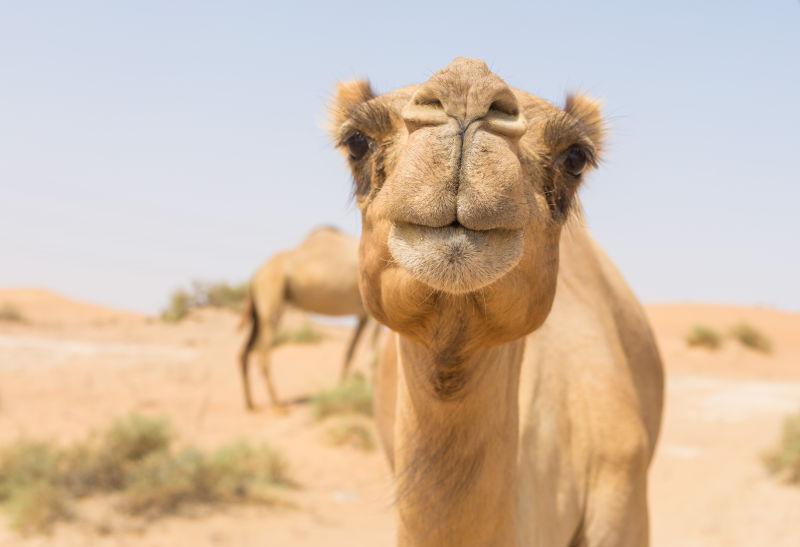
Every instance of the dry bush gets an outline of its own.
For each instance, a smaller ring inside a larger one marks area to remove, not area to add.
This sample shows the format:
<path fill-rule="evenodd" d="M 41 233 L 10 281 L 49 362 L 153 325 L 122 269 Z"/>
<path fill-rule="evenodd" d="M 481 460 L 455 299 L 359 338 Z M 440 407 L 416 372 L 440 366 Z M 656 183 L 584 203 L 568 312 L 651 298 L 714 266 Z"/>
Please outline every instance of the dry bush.
<path fill-rule="evenodd" d="M 739 341 L 743 345 L 751 349 L 765 353 L 770 353 L 772 350 L 772 344 L 769 338 L 754 327 L 746 323 L 740 323 L 732 328 L 730 333 L 732 337 Z"/>
<path fill-rule="evenodd" d="M 372 416 L 372 405 L 373 395 L 371 387 L 364 376 L 360 374 L 354 374 L 350 378 L 331 389 L 323 391 L 312 397 L 311 403 L 314 416 L 318 419 L 322 419 L 332 415 L 341 414 L 358 414 Z"/>
<path fill-rule="evenodd" d="M 25 318 L 19 309 L 11 304 L 5 303 L 0 308 L 0 322 L 24 322 Z"/>
<path fill-rule="evenodd" d="M 225 283 L 211 283 L 194 281 L 191 290 L 179 289 L 172 293 L 169 304 L 161 313 L 161 318 L 168 322 L 178 322 L 186 318 L 193 309 L 208 307 L 228 309 L 236 311 L 241 310 L 249 290 L 249 283 L 233 285 Z"/>
<path fill-rule="evenodd" d="M 11 527 L 24 534 L 35 533 L 50 533 L 57 522 L 71 518 L 72 512 L 67 493 L 56 485 L 49 482 L 39 481 L 30 484 L 19 490 L 7 501 L 6 508 L 8 512 Z"/>
<path fill-rule="evenodd" d="M 9 514 L 12 527 L 22 532 L 49 532 L 57 521 L 70 515 L 65 499 L 65 494 L 58 484 L 59 480 L 58 470 L 59 456 L 58 451 L 46 443 L 26 440 L 20 440 L 0 451 L 0 502 Z"/>
<path fill-rule="evenodd" d="M 243 503 L 273 503 L 278 499 L 276 487 L 294 487 L 282 456 L 267 446 L 253 447 L 242 441 L 209 452 L 190 447 L 175 451 L 172 429 L 165 420 L 132 415 L 116 420 L 104 431 L 65 448 L 58 448 L 48 443 L 22 440 L 0 450 L 0 503 L 10 513 L 13 525 L 23 532 L 48 532 L 56 522 L 73 516 L 72 503 L 76 498 L 105 493 L 117 493 L 120 500 L 118 508 L 129 514 L 156 517 L 175 512 L 188 504 Z"/>
<path fill-rule="evenodd" d="M 64 450 L 62 457 L 62 476 L 73 494 L 79 496 L 98 491 L 108 491 L 123 488 L 132 469 L 151 455 L 169 451 L 175 439 L 173 432 L 167 421 L 163 419 L 132 414 L 116 420 L 101 434 Z"/>
<path fill-rule="evenodd" d="M 368 420 L 355 417 L 349 417 L 331 426 L 327 431 L 327 439 L 329 443 L 335 446 L 347 446 L 364 451 L 372 451 L 375 447 L 375 442 L 372 430 L 371 424 Z"/>
<path fill-rule="evenodd" d="M 770 472 L 790 483 L 796 484 L 800 485 L 800 413 L 787 417 L 784 422 L 782 434 L 781 438 L 778 444 L 764 456 L 764 462 Z"/>
<path fill-rule="evenodd" d="M 158 454 L 145 460 L 130 476 L 130 481 L 124 492 L 121 508 L 131 514 L 155 517 L 177 512 L 184 506 L 192 504 L 239 503 L 272 504 L 276 502 L 275 488 L 295 485 L 288 476 L 284 460 L 273 450 L 266 446 L 254 448 L 242 441 L 219 449 L 209 455 L 195 448 L 187 448 L 175 454 L 169 453 Z"/>
<path fill-rule="evenodd" d="M 187 317 L 192 308 L 191 301 L 191 296 L 184 290 L 177 290 L 171 295 L 169 305 L 161 312 L 161 319 L 167 322 L 179 322 Z"/>
<path fill-rule="evenodd" d="M 196 307 L 210 307 L 231 309 L 235 311 L 241 310 L 249 291 L 249 283 L 244 283 L 235 285 L 231 285 L 226 283 L 212 283 L 194 282 L 193 287 L 194 303 Z"/>
<path fill-rule="evenodd" d="M 703 347 L 709 349 L 717 349 L 721 346 L 722 338 L 718 332 L 708 326 L 702 325 L 695 325 L 685 339 L 687 344 L 691 347 Z"/>

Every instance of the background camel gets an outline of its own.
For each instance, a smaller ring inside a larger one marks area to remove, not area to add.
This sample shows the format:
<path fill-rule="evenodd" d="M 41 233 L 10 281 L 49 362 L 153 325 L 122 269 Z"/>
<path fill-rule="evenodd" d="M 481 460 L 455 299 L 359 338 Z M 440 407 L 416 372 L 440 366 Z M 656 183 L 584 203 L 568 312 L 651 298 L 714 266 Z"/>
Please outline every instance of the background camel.
<path fill-rule="evenodd" d="M 270 258 L 253 276 L 245 308 L 244 322 L 249 323 L 249 333 L 240 354 L 240 364 L 245 402 L 248 409 L 253 409 L 248 370 L 249 356 L 252 351 L 256 352 L 271 404 L 276 407 L 281 405 L 272 381 L 270 371 L 270 355 L 273 338 L 286 304 L 290 304 L 304 311 L 331 316 L 356 315 L 358 321 L 347 349 L 342 367 L 341 378 L 345 379 L 358 341 L 368 320 L 357 286 L 357 240 L 331 227 L 322 227 L 310 233 L 296 249 L 279 253 Z"/>
<path fill-rule="evenodd" d="M 360 286 L 367 310 L 396 333 L 383 361 L 377 383 L 377 421 L 397 480 L 398 540 L 400 546 L 608 546 L 641 547 L 648 544 L 647 471 L 659 433 L 662 405 L 662 366 L 651 331 L 639 304 L 611 262 L 591 240 L 580 219 L 576 193 L 585 173 L 597 164 L 603 145 L 603 125 L 597 103 L 582 96 L 569 97 L 563 109 L 507 85 L 481 61 L 458 59 L 424 83 L 377 97 L 365 81 L 340 85 L 333 109 L 333 137 L 350 162 L 362 217 Z"/>

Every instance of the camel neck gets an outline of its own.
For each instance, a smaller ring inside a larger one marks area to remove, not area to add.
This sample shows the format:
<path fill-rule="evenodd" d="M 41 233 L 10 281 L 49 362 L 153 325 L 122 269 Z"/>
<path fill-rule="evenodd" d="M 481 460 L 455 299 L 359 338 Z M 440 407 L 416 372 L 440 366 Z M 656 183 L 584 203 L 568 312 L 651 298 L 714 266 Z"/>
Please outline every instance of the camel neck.
<path fill-rule="evenodd" d="M 518 387 L 524 339 L 487 349 L 482 349 L 456 363 L 437 363 L 436 355 L 418 343 L 400 336 L 399 341 L 399 361 L 395 459 L 398 482 L 399 547 L 501 546 L 513 547 L 518 544 L 515 529 L 518 428 Z M 438 377 L 437 367 L 464 377 L 460 390 L 445 398 L 432 385 L 431 378 Z"/>

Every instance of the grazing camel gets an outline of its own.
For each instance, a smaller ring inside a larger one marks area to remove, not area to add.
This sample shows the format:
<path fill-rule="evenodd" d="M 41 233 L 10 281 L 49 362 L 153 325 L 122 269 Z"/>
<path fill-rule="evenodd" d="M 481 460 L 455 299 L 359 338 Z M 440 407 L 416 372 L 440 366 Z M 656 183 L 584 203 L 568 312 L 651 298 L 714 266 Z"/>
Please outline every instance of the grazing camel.
<path fill-rule="evenodd" d="M 270 353 L 274 334 L 281 318 L 286 303 L 306 311 L 323 315 L 338 316 L 356 315 L 358 322 L 348 346 L 342 368 L 341 379 L 346 377 L 358 341 L 368 320 L 362 304 L 357 283 L 357 240 L 332 227 L 323 227 L 314 231 L 295 249 L 275 254 L 256 272 L 251 281 L 243 321 L 249 324 L 250 329 L 239 358 L 246 408 L 251 411 L 254 407 L 252 401 L 248 371 L 249 356 L 252 351 L 256 352 L 271 404 L 277 409 L 282 408 L 270 376 Z"/>
<path fill-rule="evenodd" d="M 582 222 L 576 191 L 587 172 L 598 164 L 605 134 L 598 104 L 585 96 L 569 96 L 563 108 L 507 85 L 481 61 L 459 58 L 424 82 L 377 97 L 365 80 L 339 84 L 331 111 L 333 139 L 348 160 L 362 217 L 359 275 L 362 298 L 370 314 L 393 331 L 376 379 L 376 414 L 381 437 L 394 471 L 397 491 L 398 545 L 405 547 L 492 546 L 505 547 L 642 547 L 648 545 L 647 473 L 660 428 L 663 382 L 659 353 L 643 310 L 610 260 L 590 238 Z"/>

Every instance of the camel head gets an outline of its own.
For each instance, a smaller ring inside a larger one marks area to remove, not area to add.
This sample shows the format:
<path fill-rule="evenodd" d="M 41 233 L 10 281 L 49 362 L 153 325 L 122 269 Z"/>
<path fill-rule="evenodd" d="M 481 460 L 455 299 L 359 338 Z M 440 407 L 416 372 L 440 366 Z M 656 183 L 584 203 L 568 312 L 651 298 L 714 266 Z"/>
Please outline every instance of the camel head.
<path fill-rule="evenodd" d="M 571 211 L 577 210 L 575 193 L 587 171 L 597 164 L 604 134 L 598 104 L 582 96 L 569 96 L 563 109 L 509 86 L 481 61 L 459 57 L 424 83 L 377 96 L 365 80 L 339 84 L 331 111 L 333 138 L 350 165 L 355 183 L 355 196 L 363 217 L 360 250 L 360 287 L 366 307 L 382 323 L 451 358 L 456 351 L 513 340 L 536 330 L 548 315 L 556 287 L 560 232 Z"/>

